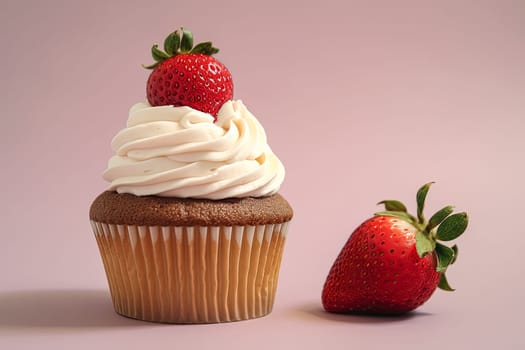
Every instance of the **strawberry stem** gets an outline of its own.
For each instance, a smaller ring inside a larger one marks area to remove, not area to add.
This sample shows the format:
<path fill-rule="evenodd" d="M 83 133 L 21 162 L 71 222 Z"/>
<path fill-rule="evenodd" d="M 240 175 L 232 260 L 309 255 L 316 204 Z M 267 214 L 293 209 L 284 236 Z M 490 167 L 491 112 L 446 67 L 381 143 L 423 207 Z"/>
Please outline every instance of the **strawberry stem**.
<path fill-rule="evenodd" d="M 144 69 L 153 69 L 165 60 L 171 57 L 182 54 L 202 54 L 210 56 L 219 52 L 219 49 L 213 46 L 212 42 L 203 42 L 193 46 L 193 35 L 191 31 L 185 28 L 181 28 L 167 35 L 164 41 L 164 52 L 158 48 L 158 44 L 153 44 L 151 51 L 152 56 L 155 62 L 152 64 L 147 66 L 143 65 Z"/>

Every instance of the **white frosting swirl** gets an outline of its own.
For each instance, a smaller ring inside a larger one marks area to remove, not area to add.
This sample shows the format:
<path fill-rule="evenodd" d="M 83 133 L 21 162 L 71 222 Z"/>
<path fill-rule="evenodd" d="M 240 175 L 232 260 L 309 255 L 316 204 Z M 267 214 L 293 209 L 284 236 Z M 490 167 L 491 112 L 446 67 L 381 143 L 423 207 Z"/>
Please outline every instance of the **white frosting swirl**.
<path fill-rule="evenodd" d="M 209 114 L 187 107 L 161 106 L 153 107 L 146 103 L 136 103 L 130 110 L 127 127 L 118 133 L 112 141 L 112 147 L 116 154 L 110 160 L 103 176 L 105 180 L 111 182 L 110 190 L 115 190 L 120 193 L 130 193 L 141 196 L 152 195 L 186 198 L 204 198 L 217 200 L 226 198 L 245 197 L 260 197 L 277 193 L 284 178 L 285 172 L 282 164 L 269 147 L 263 127 L 247 109 L 241 101 L 227 101 L 218 112 L 217 121 Z"/>

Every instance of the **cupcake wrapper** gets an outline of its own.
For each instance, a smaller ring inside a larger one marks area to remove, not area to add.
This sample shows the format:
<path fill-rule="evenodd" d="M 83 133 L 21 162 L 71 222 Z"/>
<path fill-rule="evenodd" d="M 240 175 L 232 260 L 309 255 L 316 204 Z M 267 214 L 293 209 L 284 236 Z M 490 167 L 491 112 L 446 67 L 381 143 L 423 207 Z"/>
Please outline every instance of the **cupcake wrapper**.
<path fill-rule="evenodd" d="M 129 317 L 148 321 L 174 323 L 210 323 L 234 321 L 260 317 L 272 312 L 282 254 L 289 223 L 256 226 L 174 227 L 115 225 L 91 221 L 105 269 L 114 306 L 117 313 Z"/>

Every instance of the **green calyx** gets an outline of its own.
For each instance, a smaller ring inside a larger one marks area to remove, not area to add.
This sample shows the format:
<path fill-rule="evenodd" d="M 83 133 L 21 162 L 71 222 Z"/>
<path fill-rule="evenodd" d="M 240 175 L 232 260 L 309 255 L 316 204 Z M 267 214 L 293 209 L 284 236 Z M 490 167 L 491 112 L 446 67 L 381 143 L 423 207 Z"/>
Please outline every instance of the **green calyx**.
<path fill-rule="evenodd" d="M 160 63 L 169 58 L 181 54 L 199 54 L 212 55 L 219 52 L 219 49 L 214 47 L 211 42 L 203 42 L 193 46 L 193 36 L 192 32 L 185 28 L 181 28 L 169 34 L 164 41 L 164 52 L 158 48 L 158 44 L 154 44 L 151 51 L 155 63 L 148 66 L 142 66 L 147 69 L 153 69 L 159 65 Z"/>
<path fill-rule="evenodd" d="M 439 210 L 426 221 L 423 212 L 425 202 L 429 189 L 433 182 L 424 185 L 418 190 L 416 195 L 417 209 L 417 217 L 408 213 L 405 205 L 397 200 L 384 200 L 377 204 L 385 204 L 385 210 L 374 214 L 378 216 L 387 216 L 399 218 L 410 223 L 417 229 L 416 236 L 416 251 L 421 258 L 430 253 L 435 252 L 437 256 L 438 260 L 436 271 L 440 273 L 439 288 L 448 291 L 453 291 L 448 282 L 445 275 L 446 269 L 456 261 L 458 253 L 457 245 L 449 247 L 440 242 L 454 240 L 460 236 L 466 229 L 468 225 L 468 217 L 467 213 L 463 212 L 453 214 L 454 208 L 451 206 L 447 206 Z"/>

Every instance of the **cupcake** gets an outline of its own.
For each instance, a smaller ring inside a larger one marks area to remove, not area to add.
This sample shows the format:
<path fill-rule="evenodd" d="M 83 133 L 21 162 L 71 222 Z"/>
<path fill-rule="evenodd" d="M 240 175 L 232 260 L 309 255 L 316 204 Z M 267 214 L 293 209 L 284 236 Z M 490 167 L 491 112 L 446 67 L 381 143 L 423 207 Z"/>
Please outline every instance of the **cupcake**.
<path fill-rule="evenodd" d="M 171 323 L 211 323 L 244 320 L 264 316 L 271 312 L 274 303 L 283 248 L 293 212 L 289 204 L 278 191 L 284 179 L 284 167 L 268 145 L 264 128 L 240 100 L 233 100 L 233 83 L 228 69 L 212 55 L 219 51 L 209 41 L 193 46 L 193 35 L 182 27 L 168 36 L 164 42 L 164 52 L 154 45 L 151 53 L 156 62 L 147 68 L 153 69 L 147 83 L 147 102 L 139 102 L 131 107 L 126 127 L 113 138 L 112 147 L 115 152 L 103 176 L 111 185 L 96 198 L 90 207 L 90 219 L 103 262 L 115 311 L 121 315 L 147 321 Z"/>

